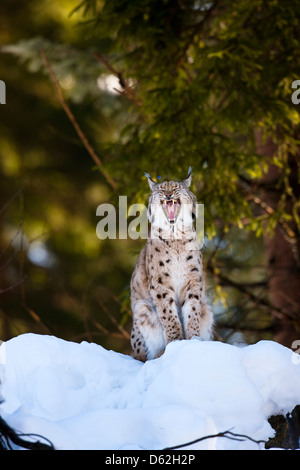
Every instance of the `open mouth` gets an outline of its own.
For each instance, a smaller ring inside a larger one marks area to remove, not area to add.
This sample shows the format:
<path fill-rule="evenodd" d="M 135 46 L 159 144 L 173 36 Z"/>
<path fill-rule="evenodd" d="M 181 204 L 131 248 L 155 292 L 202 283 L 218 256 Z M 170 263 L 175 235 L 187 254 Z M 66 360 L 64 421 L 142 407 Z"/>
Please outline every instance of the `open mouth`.
<path fill-rule="evenodd" d="M 161 202 L 163 209 L 163 210 L 167 219 L 170 224 L 174 224 L 176 222 L 180 209 L 180 200 L 178 199 L 165 199 Z"/>

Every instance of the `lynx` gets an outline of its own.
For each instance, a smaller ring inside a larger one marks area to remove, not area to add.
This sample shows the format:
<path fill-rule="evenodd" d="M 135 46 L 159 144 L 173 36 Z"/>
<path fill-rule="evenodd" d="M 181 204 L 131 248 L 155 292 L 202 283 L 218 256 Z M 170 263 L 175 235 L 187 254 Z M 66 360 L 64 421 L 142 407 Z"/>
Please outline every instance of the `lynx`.
<path fill-rule="evenodd" d="M 162 354 L 167 344 L 174 340 L 189 339 L 195 336 L 203 340 L 210 340 L 212 335 L 213 317 L 205 292 L 205 284 L 202 261 L 202 253 L 200 252 L 193 222 L 196 210 L 196 197 L 189 189 L 191 182 L 191 167 L 187 177 L 182 182 L 168 181 L 157 183 L 152 180 L 149 174 L 145 173 L 151 190 L 147 214 L 151 225 L 150 233 L 145 246 L 140 253 L 131 281 L 131 303 L 133 318 L 133 323 L 131 335 L 131 343 L 134 358 L 143 361 L 155 358 Z"/>

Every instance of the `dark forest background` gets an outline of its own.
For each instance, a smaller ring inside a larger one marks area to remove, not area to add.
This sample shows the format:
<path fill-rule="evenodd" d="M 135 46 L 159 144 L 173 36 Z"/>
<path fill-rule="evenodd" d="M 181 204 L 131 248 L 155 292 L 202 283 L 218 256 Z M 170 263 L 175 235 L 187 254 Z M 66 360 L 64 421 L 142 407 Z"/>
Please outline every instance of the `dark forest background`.
<path fill-rule="evenodd" d="M 192 188 L 199 202 L 205 205 L 205 240 L 204 252 L 209 296 L 214 307 L 217 339 L 232 343 L 253 343 L 261 339 L 273 339 L 289 347 L 300 337 L 300 268 L 299 136 L 300 106 L 292 102 L 292 83 L 300 77 L 300 2 L 273 0 L 192 0 L 63 0 L 9 0 L 0 4 L 0 79 L 6 83 L 6 103 L 0 106 L 0 339 L 5 340 L 25 332 L 51 334 L 73 341 L 94 341 L 105 347 L 128 353 L 131 318 L 129 296 L 130 277 L 144 240 L 99 240 L 96 235 L 98 204 L 109 203 L 118 208 L 119 195 L 128 196 L 128 205 L 139 202 L 146 204 L 149 190 L 144 171 L 155 178 L 182 180 L 193 166 Z"/>

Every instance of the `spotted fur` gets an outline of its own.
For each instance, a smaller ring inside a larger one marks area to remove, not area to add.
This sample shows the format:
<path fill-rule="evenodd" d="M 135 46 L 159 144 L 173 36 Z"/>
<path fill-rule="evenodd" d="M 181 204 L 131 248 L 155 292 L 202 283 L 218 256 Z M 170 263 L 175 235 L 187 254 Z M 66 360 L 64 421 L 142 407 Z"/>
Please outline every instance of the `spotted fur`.
<path fill-rule="evenodd" d="M 205 291 L 205 284 L 202 260 L 202 255 L 199 249 L 193 222 L 196 211 L 196 199 L 194 194 L 189 190 L 191 175 L 182 182 L 167 181 L 162 183 L 156 183 L 146 174 L 152 192 L 149 200 L 148 215 L 151 225 L 150 236 L 140 254 L 131 281 L 131 302 L 133 317 L 133 323 L 131 337 L 131 342 L 134 358 L 144 361 L 155 358 L 163 352 L 167 344 L 173 340 L 190 339 L 194 336 L 204 340 L 211 340 L 213 321 L 212 311 L 208 303 Z"/>

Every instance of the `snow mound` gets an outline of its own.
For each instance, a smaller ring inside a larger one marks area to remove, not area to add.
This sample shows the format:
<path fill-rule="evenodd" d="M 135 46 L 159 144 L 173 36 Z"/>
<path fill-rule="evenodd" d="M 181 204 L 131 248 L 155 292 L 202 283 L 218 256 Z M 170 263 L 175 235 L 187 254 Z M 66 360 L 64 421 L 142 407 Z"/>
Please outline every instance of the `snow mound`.
<path fill-rule="evenodd" d="M 271 341 L 262 341 L 254 345 L 242 348 L 218 342 L 206 342 L 195 339 L 187 341 L 176 341 L 168 345 L 163 356 L 144 364 L 126 355 L 106 350 L 98 345 L 85 342 L 79 344 L 62 340 L 52 336 L 24 334 L 2 344 L 0 348 L 0 394 L 3 400 L 0 406 L 0 415 L 15 429 L 24 433 L 34 433 L 42 435 L 49 439 L 57 449 L 84 449 L 129 450 L 148 449 L 155 450 L 186 443 L 201 437 L 230 430 L 235 433 L 245 434 L 256 440 L 267 440 L 275 434 L 267 420 L 272 414 L 287 413 L 300 403 L 300 363 L 296 362 L 293 351 Z M 258 445 L 251 441 L 235 441 L 224 438 L 213 438 L 190 445 L 187 449 L 259 449 Z"/>

